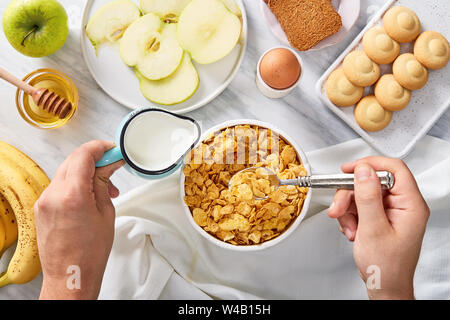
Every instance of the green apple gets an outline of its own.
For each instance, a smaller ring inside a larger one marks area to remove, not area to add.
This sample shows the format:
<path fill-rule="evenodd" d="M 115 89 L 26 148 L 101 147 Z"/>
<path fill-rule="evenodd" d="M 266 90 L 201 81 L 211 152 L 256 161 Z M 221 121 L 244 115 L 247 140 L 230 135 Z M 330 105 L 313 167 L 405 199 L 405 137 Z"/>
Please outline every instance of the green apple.
<path fill-rule="evenodd" d="M 157 15 L 150 13 L 143 16 L 131 24 L 125 32 L 120 43 L 120 55 L 125 64 L 129 66 L 134 67 L 145 77 L 150 80 L 158 80 L 169 76 L 176 71 L 182 60 L 183 56 L 183 51 L 178 42 L 176 32 L 177 29 L 176 24 L 171 24 L 163 23 Z"/>
<path fill-rule="evenodd" d="M 138 7 L 132 2 L 128 0 L 118 0 L 111 2 L 104 5 L 97 10 L 88 23 L 85 32 L 96 50 L 100 44 L 108 42 L 114 43 L 120 39 L 123 35 L 128 26 L 140 17 L 141 13 Z"/>
<path fill-rule="evenodd" d="M 191 0 L 140 0 L 140 7 L 144 13 L 155 13 L 160 17 L 166 22 L 176 22 L 178 17 L 186 6 Z"/>
<path fill-rule="evenodd" d="M 50 55 L 60 49 L 64 44 L 68 35 L 68 30 L 67 15 L 63 6 L 55 0 L 14 0 L 10 2 L 3 15 L 3 29 L 6 37 L 10 43 L 16 50 L 25 55 L 33 57 L 41 57 Z"/>
<path fill-rule="evenodd" d="M 178 24 L 177 33 L 178 40 L 182 48 L 190 53 L 193 60 L 201 64 L 207 64 L 215 62 L 221 59 L 231 52 L 236 45 L 240 37 L 241 29 L 241 20 L 226 7 L 220 0 L 192 0 L 186 7 L 180 15 Z"/>
<path fill-rule="evenodd" d="M 189 54 L 184 53 L 183 60 L 175 73 L 168 77 L 160 80 L 155 81 L 149 80 L 139 73 L 139 71 L 135 70 L 136 76 L 138 77 L 142 94 L 149 100 L 155 103 L 165 105 L 171 105 L 183 102 L 190 98 L 196 91 L 199 85 L 199 77 L 197 71 L 191 61 Z"/>

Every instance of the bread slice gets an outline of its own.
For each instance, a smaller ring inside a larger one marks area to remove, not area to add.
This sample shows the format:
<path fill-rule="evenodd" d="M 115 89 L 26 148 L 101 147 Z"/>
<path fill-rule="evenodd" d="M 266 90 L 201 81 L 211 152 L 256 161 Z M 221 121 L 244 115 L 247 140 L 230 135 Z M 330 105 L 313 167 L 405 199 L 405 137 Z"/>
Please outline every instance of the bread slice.
<path fill-rule="evenodd" d="M 278 20 L 290 43 L 293 47 L 301 51 L 308 50 L 324 39 L 338 32 L 342 25 L 342 21 L 340 16 L 333 7 L 330 0 L 268 0 L 269 7 Z"/>

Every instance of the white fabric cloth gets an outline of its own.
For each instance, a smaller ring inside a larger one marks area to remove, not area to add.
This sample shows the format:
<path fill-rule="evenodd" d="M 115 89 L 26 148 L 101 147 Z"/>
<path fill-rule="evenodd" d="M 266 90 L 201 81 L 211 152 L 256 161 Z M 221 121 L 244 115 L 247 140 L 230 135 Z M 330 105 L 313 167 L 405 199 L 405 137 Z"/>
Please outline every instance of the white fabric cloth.
<path fill-rule="evenodd" d="M 296 231 L 277 246 L 258 252 L 236 252 L 220 248 L 206 240 L 193 229 L 185 215 L 180 194 L 180 177 L 178 173 L 163 180 L 148 183 L 122 196 L 116 201 L 117 215 L 115 242 L 104 278 L 100 298 L 107 299 L 257 299 L 261 298 L 286 299 L 366 299 L 365 287 L 358 274 L 352 255 L 352 246 L 339 231 L 337 222 L 327 217 L 327 209 L 335 192 L 314 190 L 310 210 Z M 432 212 L 425 237 L 421 256 L 416 273 L 415 284 L 417 298 L 450 299 L 450 179 L 450 143 L 428 136 L 422 139 L 406 161 L 415 176 Z M 307 153 L 313 172 L 317 174 L 340 172 L 340 164 L 377 153 L 360 139 Z"/>

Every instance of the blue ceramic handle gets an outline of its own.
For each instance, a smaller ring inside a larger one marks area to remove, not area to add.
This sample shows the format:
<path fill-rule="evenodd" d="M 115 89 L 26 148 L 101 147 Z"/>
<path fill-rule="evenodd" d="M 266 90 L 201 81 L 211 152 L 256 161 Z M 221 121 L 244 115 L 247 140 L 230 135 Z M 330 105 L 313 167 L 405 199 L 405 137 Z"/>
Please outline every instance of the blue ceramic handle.
<path fill-rule="evenodd" d="M 117 162 L 123 159 L 123 155 L 122 155 L 120 147 L 116 147 L 106 152 L 105 153 L 101 159 L 96 163 L 96 167 L 104 167 L 116 162 Z"/>

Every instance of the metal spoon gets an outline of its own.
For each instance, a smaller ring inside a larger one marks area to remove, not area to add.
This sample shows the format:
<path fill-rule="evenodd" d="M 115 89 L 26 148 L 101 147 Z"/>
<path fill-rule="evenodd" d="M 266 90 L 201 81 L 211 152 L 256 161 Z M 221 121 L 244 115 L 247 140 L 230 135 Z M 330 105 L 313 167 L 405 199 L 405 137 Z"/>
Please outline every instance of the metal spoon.
<path fill-rule="evenodd" d="M 295 179 L 279 179 L 275 173 L 271 169 L 264 167 L 251 167 L 240 171 L 234 175 L 229 181 L 229 190 L 233 184 L 233 178 L 242 173 L 247 172 L 254 172 L 258 169 L 264 169 L 267 174 L 267 180 L 269 180 L 270 184 L 275 187 L 274 192 L 282 185 L 292 185 L 301 187 L 318 188 L 345 189 L 354 189 L 354 174 L 345 174 L 323 175 L 300 176 Z M 377 171 L 376 173 L 380 180 L 381 188 L 385 190 L 391 189 L 394 185 L 394 177 L 392 173 L 385 171 Z M 255 197 L 256 200 L 268 199 L 268 195 L 267 197 L 259 198 Z"/>

